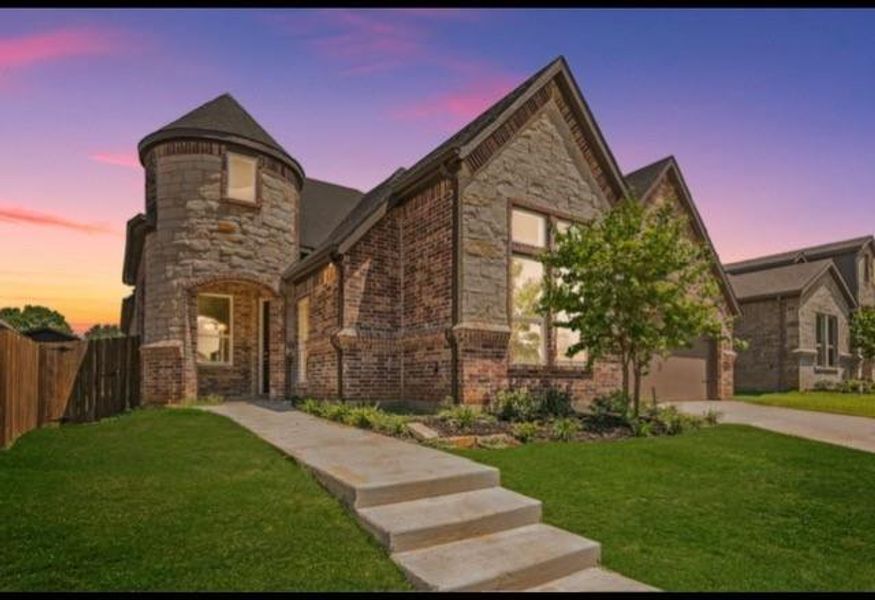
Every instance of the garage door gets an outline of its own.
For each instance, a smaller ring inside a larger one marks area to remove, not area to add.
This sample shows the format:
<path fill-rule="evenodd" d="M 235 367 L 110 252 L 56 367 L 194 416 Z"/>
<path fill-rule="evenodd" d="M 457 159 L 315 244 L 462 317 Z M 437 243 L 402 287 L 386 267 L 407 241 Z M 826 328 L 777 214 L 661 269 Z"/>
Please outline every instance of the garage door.
<path fill-rule="evenodd" d="M 709 396 L 709 381 L 712 376 L 712 354 L 713 342 L 706 338 L 701 338 L 690 348 L 676 351 L 666 358 L 657 357 L 652 362 L 649 374 L 642 379 L 641 396 L 643 402 L 650 402 L 654 396 L 659 401 L 706 400 Z"/>

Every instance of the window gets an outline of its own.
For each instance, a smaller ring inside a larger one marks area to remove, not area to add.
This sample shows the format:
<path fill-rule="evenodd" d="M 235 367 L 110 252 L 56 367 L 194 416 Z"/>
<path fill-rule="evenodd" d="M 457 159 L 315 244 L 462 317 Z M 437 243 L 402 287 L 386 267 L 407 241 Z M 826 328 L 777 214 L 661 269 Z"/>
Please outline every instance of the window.
<path fill-rule="evenodd" d="M 556 347 L 556 362 L 567 364 L 585 364 L 587 360 L 587 353 L 584 351 L 579 352 L 570 358 L 566 356 L 567 349 L 578 342 L 580 338 L 579 334 L 571 329 L 557 326 L 555 327 Z M 557 220 L 555 223 L 556 231 L 560 233 L 565 233 L 570 227 L 572 222 L 564 220 Z M 567 319 L 567 315 L 564 312 L 560 312 L 555 315 L 555 320 L 560 321 Z M 553 273 L 559 282 L 561 280 L 561 273 Z"/>
<path fill-rule="evenodd" d="M 199 363 L 210 364 L 231 364 L 232 360 L 231 352 L 232 344 L 232 296 L 202 294 L 197 297 L 197 359 Z"/>
<path fill-rule="evenodd" d="M 540 248 L 546 248 L 546 220 L 543 216 L 523 210 L 514 209 L 512 212 L 512 221 L 511 226 L 512 234 L 512 238 L 514 242 Z"/>
<path fill-rule="evenodd" d="M 226 191 L 225 196 L 232 199 L 252 203 L 256 203 L 257 173 L 257 158 L 229 152 L 226 155 Z"/>
<path fill-rule="evenodd" d="M 513 209 L 511 213 L 511 236 L 513 251 L 511 262 L 511 327 L 510 356 L 512 364 L 529 365 L 546 365 L 548 361 L 548 321 L 538 314 L 535 309 L 540 298 L 545 273 L 543 265 L 537 260 L 538 249 L 551 247 L 551 241 L 548 235 L 548 217 L 526 210 Z M 572 358 L 565 356 L 566 350 L 578 341 L 579 336 L 569 328 L 554 327 L 552 337 L 555 342 L 556 351 L 555 364 L 576 365 L 586 363 L 587 357 L 583 351 Z M 556 230 L 563 232 L 572 224 L 569 220 L 555 220 Z M 566 317 L 560 313 L 554 316 L 556 320 L 562 320 Z M 553 276 L 562 277 L 557 272 Z"/>
<path fill-rule="evenodd" d="M 510 353 L 512 362 L 518 364 L 546 364 L 546 342 L 544 318 L 537 313 L 535 309 L 540 298 L 544 273 L 542 264 L 535 259 L 514 255 L 512 259 L 511 271 L 512 277 L 512 328 Z"/>
<path fill-rule="evenodd" d="M 296 318 L 297 326 L 298 383 L 306 383 L 307 379 L 307 347 L 309 335 L 309 318 L 310 314 L 309 303 L 309 297 L 304 297 L 298 301 Z"/>
<path fill-rule="evenodd" d="M 818 313 L 816 316 L 816 365 L 823 367 L 835 367 L 837 363 L 838 333 L 838 321 L 837 317 Z"/>

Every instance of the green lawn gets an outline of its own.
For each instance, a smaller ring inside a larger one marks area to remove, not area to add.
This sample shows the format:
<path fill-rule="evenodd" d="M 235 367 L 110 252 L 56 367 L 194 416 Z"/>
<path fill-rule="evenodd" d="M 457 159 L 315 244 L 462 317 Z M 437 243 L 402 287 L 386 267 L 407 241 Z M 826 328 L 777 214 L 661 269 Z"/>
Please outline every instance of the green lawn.
<path fill-rule="evenodd" d="M 799 409 L 852 415 L 868 417 L 875 417 L 875 394 L 862 394 L 821 391 L 790 392 L 736 395 L 734 399 L 753 403 Z"/>
<path fill-rule="evenodd" d="M 557 443 L 531 444 L 508 450 L 467 450 L 459 453 L 501 469 L 503 485 L 544 501 L 545 521 L 602 542 L 603 562 L 610 568 L 663 589 L 676 591 L 875 590 L 875 455 L 772 433 L 744 426 L 724 425 L 678 436 L 593 444 Z"/>
<path fill-rule="evenodd" d="M 222 417 L 191 409 L 139 411 L 99 423 L 38 430 L 24 436 L 0 456 L 0 590 L 409 590 L 400 572 L 380 548 L 309 474 L 253 435 Z"/>

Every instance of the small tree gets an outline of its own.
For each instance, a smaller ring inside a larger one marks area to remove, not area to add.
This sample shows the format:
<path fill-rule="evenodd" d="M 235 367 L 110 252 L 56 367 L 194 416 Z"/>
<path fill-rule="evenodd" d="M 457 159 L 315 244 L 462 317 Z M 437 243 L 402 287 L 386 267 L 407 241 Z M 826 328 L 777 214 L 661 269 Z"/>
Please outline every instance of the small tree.
<path fill-rule="evenodd" d="M 851 346 L 861 357 L 867 361 L 871 361 L 875 360 L 875 307 L 869 306 L 864 306 L 855 311 L 851 318 L 850 324 Z"/>
<path fill-rule="evenodd" d="M 720 336 L 722 331 L 720 313 L 717 303 L 718 289 L 711 272 L 711 260 L 705 247 L 691 239 L 688 220 L 676 214 L 670 201 L 648 208 L 629 198 L 614 207 L 599 219 L 583 225 L 574 225 L 564 233 L 557 233 L 555 248 L 541 257 L 549 275 L 539 305 L 540 314 L 564 314 L 565 319 L 554 323 L 577 332 L 579 341 L 567 350 L 568 357 L 587 350 L 589 365 L 602 357 L 616 357 L 621 365 L 623 390 L 627 403 L 631 397 L 634 418 L 639 414 L 641 380 L 655 355 L 666 355 L 673 349 L 690 346 L 701 335 Z"/>
<path fill-rule="evenodd" d="M 62 314 L 45 306 L 35 305 L 25 305 L 23 309 L 15 307 L 7 307 L 0 309 L 0 318 L 18 331 L 23 332 L 42 327 L 50 327 L 68 333 L 72 333 L 72 329 Z"/>
<path fill-rule="evenodd" d="M 117 325 L 109 324 L 95 324 L 85 332 L 84 337 L 86 339 L 97 339 L 110 338 L 123 337 L 124 335 Z"/>

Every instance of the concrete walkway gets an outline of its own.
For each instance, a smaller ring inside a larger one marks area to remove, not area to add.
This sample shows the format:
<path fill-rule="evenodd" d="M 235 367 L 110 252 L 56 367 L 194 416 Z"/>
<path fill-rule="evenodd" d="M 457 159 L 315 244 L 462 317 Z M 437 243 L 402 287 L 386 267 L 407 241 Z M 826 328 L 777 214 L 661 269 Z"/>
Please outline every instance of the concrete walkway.
<path fill-rule="evenodd" d="M 600 544 L 541 522 L 541 502 L 499 487 L 499 470 L 464 458 L 397 439 L 329 422 L 291 409 L 287 404 L 231 402 L 202 408 L 234 420 L 312 471 L 314 475 L 349 507 L 361 524 L 383 544 L 414 586 L 420 589 L 448 591 L 485 590 L 578 591 L 655 591 L 651 587 L 599 567 Z"/>
<path fill-rule="evenodd" d="M 744 424 L 786 434 L 848 447 L 869 452 L 875 452 L 875 419 L 869 418 L 761 405 L 737 401 L 670 402 L 681 410 L 693 414 L 702 414 L 711 409 L 723 414 L 719 422 Z"/>

